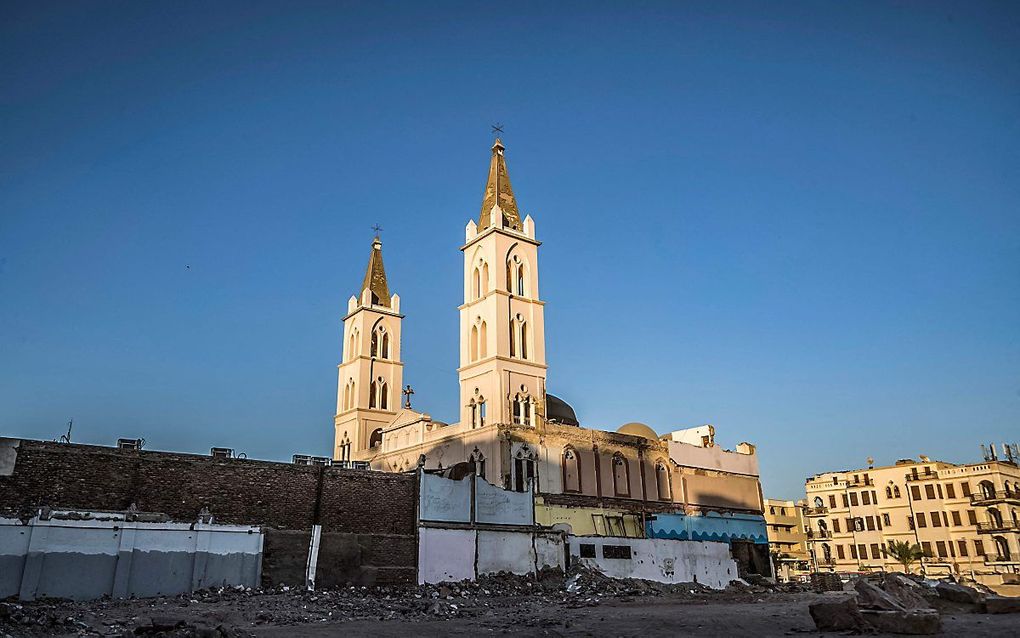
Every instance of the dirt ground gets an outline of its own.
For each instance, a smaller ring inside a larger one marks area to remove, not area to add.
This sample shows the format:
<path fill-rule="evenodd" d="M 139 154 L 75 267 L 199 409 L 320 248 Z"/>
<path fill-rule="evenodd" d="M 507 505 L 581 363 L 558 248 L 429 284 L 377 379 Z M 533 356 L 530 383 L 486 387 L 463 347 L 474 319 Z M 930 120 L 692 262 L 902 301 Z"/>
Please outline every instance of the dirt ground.
<path fill-rule="evenodd" d="M 413 624 L 373 620 L 352 621 L 341 625 L 325 623 L 290 627 L 263 627 L 252 632 L 257 636 L 313 638 L 342 635 L 405 638 L 409 632 L 418 636 L 469 636 L 492 635 L 543 636 L 640 636 L 644 637 L 713 636 L 754 637 L 811 634 L 818 636 L 843 634 L 823 634 L 816 631 L 807 610 L 808 603 L 836 595 L 832 594 L 780 594 L 769 596 L 761 602 L 734 602 L 702 603 L 664 598 L 650 599 L 608 600 L 594 608 L 546 608 L 523 610 L 497 610 L 475 617 Z M 1020 617 L 1007 615 L 993 616 L 969 614 L 944 618 L 943 634 L 951 636 L 1020 636 Z"/>
<path fill-rule="evenodd" d="M 535 587 L 535 591 L 511 595 L 454 589 L 366 594 L 357 590 L 330 592 L 211 592 L 144 600 L 75 602 L 67 601 L 37 601 L 8 612 L 7 622 L 0 624 L 0 636 L 122 636 L 277 637 L 376 636 L 380 637 L 513 635 L 520 636 L 785 636 L 805 634 L 824 635 L 817 632 L 807 610 L 810 602 L 840 598 L 847 594 L 767 591 L 676 591 L 604 596 L 588 593 L 573 594 Z M 1020 615 L 943 615 L 945 636 L 1020 636 Z"/>

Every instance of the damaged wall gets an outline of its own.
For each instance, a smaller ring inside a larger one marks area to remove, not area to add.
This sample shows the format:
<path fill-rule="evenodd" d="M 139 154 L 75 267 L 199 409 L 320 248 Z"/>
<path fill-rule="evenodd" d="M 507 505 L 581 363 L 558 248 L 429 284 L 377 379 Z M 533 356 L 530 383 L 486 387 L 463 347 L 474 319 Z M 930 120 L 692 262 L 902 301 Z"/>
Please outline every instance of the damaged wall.
<path fill-rule="evenodd" d="M 504 571 L 522 575 L 531 574 L 544 568 L 566 568 L 563 535 L 558 532 L 543 532 L 535 524 L 534 493 L 508 491 L 488 483 L 485 479 L 471 475 L 461 480 L 452 480 L 439 475 L 421 472 L 420 476 L 419 543 L 418 547 L 419 583 L 453 582 L 463 580 L 474 580 L 477 576 Z"/>
<path fill-rule="evenodd" d="M 360 584 L 414 583 L 417 565 L 416 520 L 417 487 L 414 474 L 398 474 L 241 459 L 215 459 L 207 456 L 0 438 L 0 513 L 27 520 L 43 507 L 91 510 L 126 511 L 133 503 L 139 511 L 166 513 L 172 521 L 191 523 L 205 507 L 218 523 L 257 525 L 274 531 L 266 546 L 266 584 L 303 584 L 312 525 L 321 524 L 323 540 L 317 574 L 318 582 L 348 582 Z"/>
<path fill-rule="evenodd" d="M 589 537 L 569 536 L 569 545 L 571 560 L 595 566 L 609 576 L 616 578 L 637 578 L 666 583 L 694 582 L 720 590 L 739 575 L 737 564 L 731 557 L 727 543 L 603 537 Z"/>
<path fill-rule="evenodd" d="M 419 583 L 435 583 L 473 580 L 478 576 L 503 572 L 509 572 L 520 575 L 533 574 L 544 569 L 556 569 L 565 570 L 565 549 L 563 535 L 557 532 L 545 532 L 529 529 L 515 531 L 500 530 L 423 527 L 419 531 Z"/>
<path fill-rule="evenodd" d="M 17 596 L 24 600 L 46 597 L 89 599 L 106 595 L 123 598 L 178 594 L 203 588 L 236 585 L 255 586 L 259 584 L 262 547 L 261 529 L 249 526 L 169 523 L 146 523 L 121 520 L 47 520 L 31 519 L 26 525 L 22 520 L 2 518 L 0 522 L 0 597 Z"/>

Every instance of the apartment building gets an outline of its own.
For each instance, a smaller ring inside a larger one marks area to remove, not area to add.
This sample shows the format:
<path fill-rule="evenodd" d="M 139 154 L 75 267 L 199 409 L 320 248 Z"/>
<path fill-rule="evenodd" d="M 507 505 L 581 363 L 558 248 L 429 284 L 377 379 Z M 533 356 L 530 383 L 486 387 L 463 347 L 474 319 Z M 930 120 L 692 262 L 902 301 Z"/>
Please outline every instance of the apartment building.
<path fill-rule="evenodd" d="M 921 545 L 927 557 L 911 568 L 932 575 L 956 574 L 991 583 L 1015 581 L 1020 573 L 1020 469 L 1015 447 L 1003 446 L 1005 460 L 999 460 L 993 448 L 982 463 L 961 465 L 926 458 L 898 460 L 894 465 L 819 474 L 806 479 L 808 546 L 813 568 L 823 571 L 855 572 L 903 569 L 888 553 L 889 541 L 896 540 Z"/>
<path fill-rule="evenodd" d="M 775 563 L 776 573 L 782 580 L 788 580 L 810 572 L 811 564 L 807 541 L 804 511 L 805 505 L 804 501 L 796 502 L 790 500 L 766 499 L 764 510 L 770 553 Z"/>

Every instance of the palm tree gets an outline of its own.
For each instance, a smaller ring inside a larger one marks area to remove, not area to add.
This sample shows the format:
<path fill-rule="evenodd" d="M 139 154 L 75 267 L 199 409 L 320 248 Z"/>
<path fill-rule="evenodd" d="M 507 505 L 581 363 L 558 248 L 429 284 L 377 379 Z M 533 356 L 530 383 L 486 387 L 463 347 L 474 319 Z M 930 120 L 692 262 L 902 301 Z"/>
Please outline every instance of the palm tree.
<path fill-rule="evenodd" d="M 906 541 L 901 541 L 891 540 L 889 543 L 889 555 L 903 565 L 906 573 L 910 573 L 910 565 L 924 557 L 925 553 L 919 545 L 910 543 Z"/>

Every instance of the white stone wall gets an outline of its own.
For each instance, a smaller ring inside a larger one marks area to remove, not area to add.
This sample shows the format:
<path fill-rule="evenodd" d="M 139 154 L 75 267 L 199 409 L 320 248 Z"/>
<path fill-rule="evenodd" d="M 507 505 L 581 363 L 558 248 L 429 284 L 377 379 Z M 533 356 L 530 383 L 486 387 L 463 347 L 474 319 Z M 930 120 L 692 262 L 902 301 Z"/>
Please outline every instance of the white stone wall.
<path fill-rule="evenodd" d="M 595 567 L 607 575 L 616 578 L 635 578 L 667 583 L 694 582 L 717 589 L 722 589 L 732 580 L 738 578 L 736 562 L 731 558 L 728 543 L 671 540 L 667 539 L 635 539 L 629 538 L 569 536 L 570 560 Z M 605 545 L 631 547 L 631 558 L 605 558 Z M 582 544 L 595 545 L 596 558 L 580 558 Z"/>

